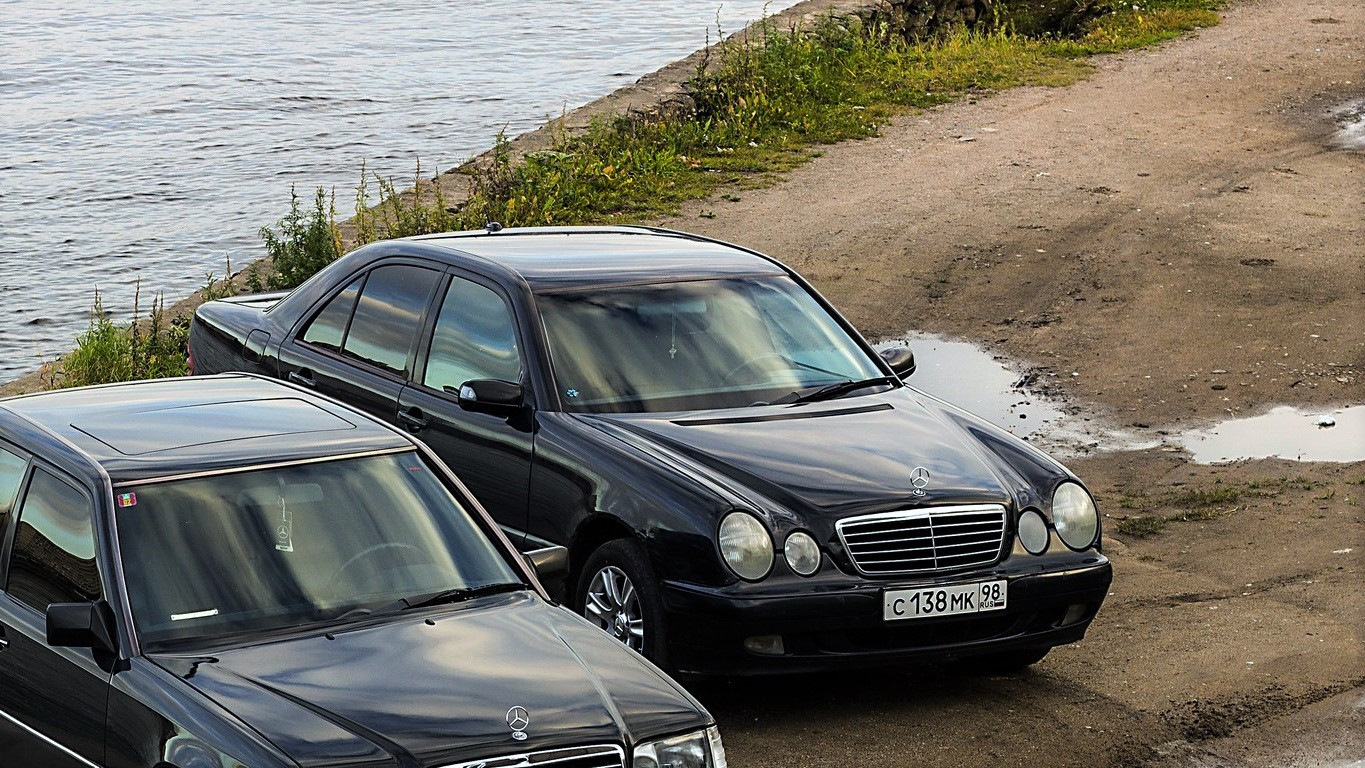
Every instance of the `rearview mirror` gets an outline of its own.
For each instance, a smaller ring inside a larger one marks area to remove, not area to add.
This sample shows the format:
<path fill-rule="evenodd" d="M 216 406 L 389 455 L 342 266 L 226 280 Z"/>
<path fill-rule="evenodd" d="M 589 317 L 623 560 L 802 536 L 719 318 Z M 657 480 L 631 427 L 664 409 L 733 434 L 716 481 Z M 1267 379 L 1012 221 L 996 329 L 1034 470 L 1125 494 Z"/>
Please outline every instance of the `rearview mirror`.
<path fill-rule="evenodd" d="M 903 379 L 908 377 L 916 371 L 916 365 L 913 352 L 909 346 L 892 346 L 880 350 L 879 355 L 897 376 Z"/>
<path fill-rule="evenodd" d="M 117 649 L 114 637 L 114 617 L 107 603 L 101 601 L 92 603 L 55 603 L 48 606 L 46 613 L 46 638 L 48 646 L 59 647 L 89 648 L 100 651 L 113 652 Z"/>
<path fill-rule="evenodd" d="M 480 379 L 463 382 L 457 391 L 458 403 L 462 409 L 478 412 L 495 413 L 505 413 L 519 408 L 523 403 L 523 388 L 517 383 L 494 379 Z"/>

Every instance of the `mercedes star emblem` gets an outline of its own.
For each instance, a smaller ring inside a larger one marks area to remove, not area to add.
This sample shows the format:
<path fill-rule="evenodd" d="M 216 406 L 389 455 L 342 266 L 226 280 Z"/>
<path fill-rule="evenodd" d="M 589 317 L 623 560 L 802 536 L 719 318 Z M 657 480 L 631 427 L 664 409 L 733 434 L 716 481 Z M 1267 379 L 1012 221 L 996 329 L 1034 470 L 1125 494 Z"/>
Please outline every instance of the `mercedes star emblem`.
<path fill-rule="evenodd" d="M 514 706 L 506 712 L 506 723 L 512 730 L 512 737 L 517 741 L 525 740 L 527 736 L 525 730 L 529 725 L 530 720 L 528 710 L 521 706 Z"/>
<path fill-rule="evenodd" d="M 930 474 L 926 468 L 920 466 L 913 469 L 911 475 L 911 484 L 917 491 L 921 491 L 929 484 Z"/>

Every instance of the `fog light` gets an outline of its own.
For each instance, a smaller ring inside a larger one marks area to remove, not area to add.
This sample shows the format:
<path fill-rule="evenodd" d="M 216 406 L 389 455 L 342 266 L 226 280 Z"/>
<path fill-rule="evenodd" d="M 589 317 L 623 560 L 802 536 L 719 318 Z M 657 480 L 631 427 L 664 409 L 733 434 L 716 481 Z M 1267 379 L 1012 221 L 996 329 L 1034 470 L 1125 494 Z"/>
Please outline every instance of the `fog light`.
<path fill-rule="evenodd" d="M 1088 604 L 1073 604 L 1068 607 L 1067 611 L 1062 620 L 1061 626 L 1068 626 L 1080 622 L 1085 617 L 1088 612 L 1089 608 Z"/>
<path fill-rule="evenodd" d="M 784 643 L 781 635 L 766 635 L 746 638 L 743 643 L 746 650 L 755 654 L 769 656 L 779 656 L 785 653 Z"/>

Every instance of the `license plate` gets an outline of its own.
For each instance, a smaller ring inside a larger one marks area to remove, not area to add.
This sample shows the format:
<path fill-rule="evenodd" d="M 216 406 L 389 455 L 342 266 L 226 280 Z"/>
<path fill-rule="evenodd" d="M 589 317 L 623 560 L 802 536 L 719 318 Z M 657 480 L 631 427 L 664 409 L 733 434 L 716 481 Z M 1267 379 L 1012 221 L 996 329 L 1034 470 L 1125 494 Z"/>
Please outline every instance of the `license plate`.
<path fill-rule="evenodd" d="M 883 616 L 885 621 L 890 621 L 937 616 L 957 615 L 999 610 L 1006 608 L 1008 582 L 1004 580 L 995 580 L 940 587 L 933 587 L 887 590 L 884 594 Z"/>

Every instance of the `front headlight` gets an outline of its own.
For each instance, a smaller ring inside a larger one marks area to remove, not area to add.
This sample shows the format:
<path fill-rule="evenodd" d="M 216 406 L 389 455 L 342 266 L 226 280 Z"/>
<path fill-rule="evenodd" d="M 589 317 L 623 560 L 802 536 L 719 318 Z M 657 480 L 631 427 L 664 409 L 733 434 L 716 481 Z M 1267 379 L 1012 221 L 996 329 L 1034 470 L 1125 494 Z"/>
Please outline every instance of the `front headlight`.
<path fill-rule="evenodd" d="M 773 542 L 762 522 L 752 515 L 742 512 L 732 512 L 721 521 L 719 532 L 720 549 L 727 564 L 741 578 L 752 581 L 762 579 L 770 570 L 774 557 Z"/>
<path fill-rule="evenodd" d="M 728 768 L 718 728 L 713 727 L 681 736 L 644 743 L 634 747 L 632 768 Z"/>
<path fill-rule="evenodd" d="M 1085 550 L 1094 544 L 1099 527 L 1098 512 L 1094 501 L 1084 489 L 1075 483 L 1067 482 L 1060 484 L 1054 493 L 1052 504 L 1052 513 L 1054 526 L 1061 540 L 1070 548 L 1077 551 Z"/>

